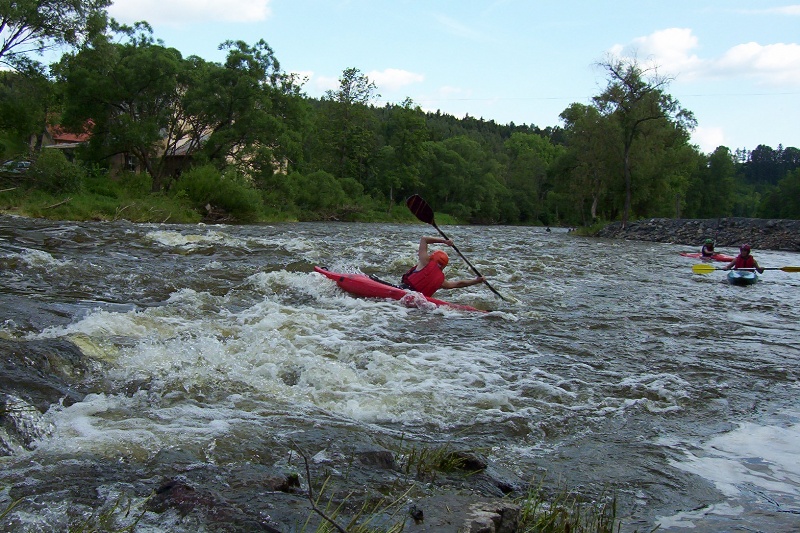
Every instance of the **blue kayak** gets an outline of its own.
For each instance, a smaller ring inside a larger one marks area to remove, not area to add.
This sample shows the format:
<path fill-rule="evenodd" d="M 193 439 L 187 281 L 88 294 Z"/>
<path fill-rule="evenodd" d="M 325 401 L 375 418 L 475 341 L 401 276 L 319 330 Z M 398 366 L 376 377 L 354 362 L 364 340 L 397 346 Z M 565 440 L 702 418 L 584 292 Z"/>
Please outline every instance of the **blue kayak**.
<path fill-rule="evenodd" d="M 732 285 L 737 285 L 742 286 L 747 285 L 751 285 L 757 282 L 759 278 L 755 271 L 747 270 L 730 270 L 727 275 L 728 282 Z"/>

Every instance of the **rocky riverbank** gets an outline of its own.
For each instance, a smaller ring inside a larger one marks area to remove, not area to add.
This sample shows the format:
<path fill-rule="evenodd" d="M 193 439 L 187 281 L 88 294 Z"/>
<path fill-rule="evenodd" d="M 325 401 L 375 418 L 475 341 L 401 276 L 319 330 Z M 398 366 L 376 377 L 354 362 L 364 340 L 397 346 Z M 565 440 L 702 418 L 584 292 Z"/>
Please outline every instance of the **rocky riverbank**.
<path fill-rule="evenodd" d="M 731 217 L 715 219 L 667 219 L 663 218 L 645 219 L 629 223 L 623 228 L 620 222 L 610 224 L 599 231 L 597 237 L 683 244 L 699 248 L 707 237 L 713 239 L 718 247 L 737 247 L 746 242 L 756 249 L 761 249 L 800 252 L 800 220 L 739 218 Z"/>

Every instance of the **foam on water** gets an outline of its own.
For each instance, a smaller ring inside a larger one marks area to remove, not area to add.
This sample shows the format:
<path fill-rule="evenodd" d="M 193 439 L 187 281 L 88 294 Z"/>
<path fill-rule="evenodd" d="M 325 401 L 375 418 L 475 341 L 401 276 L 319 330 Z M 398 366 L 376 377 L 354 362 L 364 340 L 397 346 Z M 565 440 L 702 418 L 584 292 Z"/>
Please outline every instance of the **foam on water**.
<path fill-rule="evenodd" d="M 191 439 L 192 428 L 218 420 L 252 416 L 248 413 L 214 414 L 230 394 L 243 393 L 262 404 L 319 410 L 364 423 L 412 424 L 443 428 L 491 420 L 527 408 L 525 395 L 539 386 L 541 396 L 559 402 L 566 393 L 530 377 L 521 379 L 505 367 L 509 364 L 491 339 L 474 340 L 468 344 L 436 343 L 397 338 L 397 330 L 439 316 L 468 321 L 486 320 L 449 309 L 411 309 L 392 301 L 363 299 L 348 297 L 323 276 L 281 271 L 252 275 L 246 282 L 259 293 L 248 306 L 233 308 L 231 302 L 240 300 L 233 294 L 219 296 L 184 288 L 171 294 L 163 305 L 124 312 L 96 310 L 71 325 L 49 328 L 28 338 L 86 337 L 101 348 L 112 365 L 106 376 L 124 390 L 132 383 L 148 383 L 148 395 L 100 395 L 53 414 L 57 440 L 82 449 L 94 440 L 92 447 L 139 450 L 156 449 L 174 441 L 173 427 L 190 427 L 181 439 Z M 163 400 L 174 393 L 203 402 L 196 410 L 179 410 Z M 140 413 L 133 425 L 124 421 L 133 412 Z"/>
<path fill-rule="evenodd" d="M 775 425 L 765 426 L 752 423 L 742 423 L 734 430 L 720 435 L 704 443 L 699 447 L 684 451 L 685 460 L 670 462 L 675 467 L 700 476 L 714 483 L 715 487 L 729 498 L 729 502 L 687 513 L 680 513 L 673 516 L 657 517 L 662 528 L 679 527 L 692 527 L 697 520 L 704 520 L 709 516 L 736 516 L 742 512 L 742 506 L 733 506 L 730 502 L 759 500 L 763 503 L 770 503 L 789 512 L 800 513 L 800 424 Z"/>
<path fill-rule="evenodd" d="M 161 396 L 148 391 L 139 391 L 131 396 L 100 394 L 88 395 L 82 402 L 49 411 L 46 416 L 53 429 L 47 437 L 36 442 L 38 452 L 58 454 L 86 454 L 113 459 L 127 457 L 143 461 L 150 458 L 161 449 L 172 447 L 207 449 L 214 440 L 228 437 L 237 426 L 255 425 L 260 422 L 253 415 L 235 408 L 235 405 L 220 403 L 209 406 L 198 402 L 177 401 L 168 395 Z"/>
<path fill-rule="evenodd" d="M 61 260 L 55 258 L 49 253 L 45 251 L 34 249 L 26 249 L 18 255 L 31 267 L 40 267 L 49 268 L 66 266 L 72 263 L 69 259 Z"/>
<path fill-rule="evenodd" d="M 190 249 L 211 244 L 229 244 L 233 246 L 243 246 L 243 241 L 231 237 L 226 233 L 208 227 L 198 226 L 198 230 L 205 230 L 201 232 L 181 232 L 173 230 L 154 230 L 147 233 L 146 238 L 166 247 Z"/>

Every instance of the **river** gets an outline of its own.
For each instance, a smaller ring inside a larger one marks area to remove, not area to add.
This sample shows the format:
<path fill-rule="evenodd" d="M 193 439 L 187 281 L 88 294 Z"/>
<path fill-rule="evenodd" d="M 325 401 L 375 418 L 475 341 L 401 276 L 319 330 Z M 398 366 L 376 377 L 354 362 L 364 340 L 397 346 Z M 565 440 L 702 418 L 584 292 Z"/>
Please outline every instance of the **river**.
<path fill-rule="evenodd" d="M 23 498 L 0 523 L 0 529 L 18 531 L 66 530 L 66 524 L 125 497 L 135 511 L 162 474 L 183 461 L 182 480 L 201 469 L 255 516 L 281 513 L 248 480 L 263 468 L 286 466 L 286 449 L 298 441 L 314 457 L 325 453 L 318 442 L 339 439 L 450 443 L 476 450 L 519 479 L 572 490 L 588 500 L 615 493 L 623 531 L 794 531 L 800 526 L 800 401 L 798 393 L 800 274 L 771 270 L 753 287 L 729 287 L 721 271 L 698 276 L 679 245 L 589 238 L 556 228 L 442 226 L 463 254 L 508 301 L 502 301 L 483 285 L 437 293 L 436 297 L 485 309 L 490 313 L 406 308 L 397 302 L 350 297 L 312 269 L 318 264 L 340 272 L 365 272 L 395 282 L 414 259 L 419 237 L 438 234 L 428 225 L 301 223 L 243 226 L 57 222 L 2 216 L 0 220 L 0 337 L 23 341 L 70 339 L 101 364 L 91 379 L 92 392 L 76 403 L 52 406 L 38 421 L 35 441 L 0 460 L 0 510 Z M 203 531 L 215 528 L 196 518 L 147 511 L 138 518 L 141 531 Z M 762 266 L 800 265 L 800 254 L 755 249 L 753 253 Z M 469 267 L 451 250 L 449 278 L 472 277 Z M 311 432 L 328 437 L 305 441 L 299 435 Z M 293 528 L 272 517 L 274 527 L 284 532 Z"/>

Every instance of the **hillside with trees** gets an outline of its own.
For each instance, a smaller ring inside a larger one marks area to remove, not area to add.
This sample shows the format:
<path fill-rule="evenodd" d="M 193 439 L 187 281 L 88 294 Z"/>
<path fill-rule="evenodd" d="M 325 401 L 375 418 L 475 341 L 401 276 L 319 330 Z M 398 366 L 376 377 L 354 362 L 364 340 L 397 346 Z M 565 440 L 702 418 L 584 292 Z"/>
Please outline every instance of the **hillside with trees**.
<path fill-rule="evenodd" d="M 163 45 L 145 22 L 125 27 L 106 17 L 107 1 L 74 2 L 16 2 L 17 10 L 3 16 L 0 82 L 0 161 L 25 159 L 32 163 L 25 173 L 14 172 L 11 165 L 0 170 L 0 210 L 40 216 L 112 219 L 190 221 L 204 219 L 237 222 L 272 220 L 403 220 L 407 213 L 393 208 L 418 192 L 439 212 L 469 223 L 584 226 L 645 218 L 716 218 L 725 216 L 800 219 L 800 149 L 759 145 L 750 151 L 722 146 L 706 155 L 689 141 L 697 120 L 668 93 L 670 79 L 632 60 L 609 57 L 602 61 L 607 87 L 588 104 L 573 103 L 562 112 L 560 126 L 517 125 L 424 111 L 411 100 L 376 107 L 379 88 L 356 67 L 343 70 L 337 87 L 318 100 L 304 95 L 302 79 L 284 71 L 268 43 L 225 42 L 226 61 L 217 64 Z M 56 44 L 71 47 L 58 62 L 46 67 L 36 61 L 38 53 Z M 53 131 L 67 131 L 81 142 L 56 143 Z M 48 23 L 57 15 L 62 24 Z"/>

